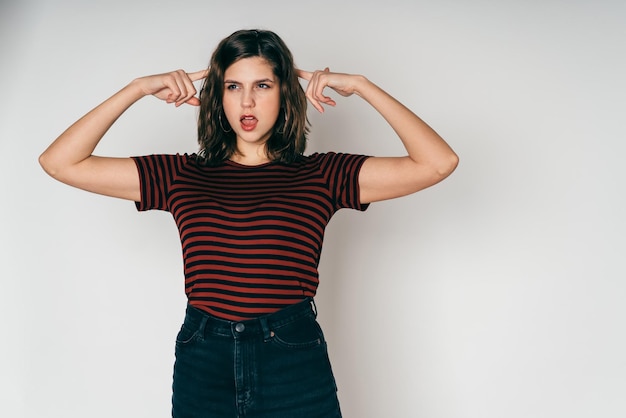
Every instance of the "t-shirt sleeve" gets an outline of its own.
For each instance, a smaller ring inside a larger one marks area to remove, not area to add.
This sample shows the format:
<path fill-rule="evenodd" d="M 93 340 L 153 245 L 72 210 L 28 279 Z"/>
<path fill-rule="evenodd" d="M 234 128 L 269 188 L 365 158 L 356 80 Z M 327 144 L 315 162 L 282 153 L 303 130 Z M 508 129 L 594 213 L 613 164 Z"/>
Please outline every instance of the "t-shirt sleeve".
<path fill-rule="evenodd" d="M 335 205 L 335 210 L 343 208 L 349 208 L 364 211 L 369 207 L 369 204 L 363 204 L 360 202 L 359 179 L 359 173 L 362 165 L 369 156 L 364 155 L 341 153 L 334 153 L 330 152 L 322 155 L 322 167 L 328 182 L 328 186 Z"/>
<path fill-rule="evenodd" d="M 178 169 L 187 156 L 175 155 L 153 155 L 132 157 L 137 166 L 140 182 L 140 193 L 141 199 L 139 202 L 135 202 L 137 210 L 142 211 L 150 210 L 154 209 L 159 210 L 169 210 L 168 199 L 168 195 L 170 187 L 176 176 Z"/>

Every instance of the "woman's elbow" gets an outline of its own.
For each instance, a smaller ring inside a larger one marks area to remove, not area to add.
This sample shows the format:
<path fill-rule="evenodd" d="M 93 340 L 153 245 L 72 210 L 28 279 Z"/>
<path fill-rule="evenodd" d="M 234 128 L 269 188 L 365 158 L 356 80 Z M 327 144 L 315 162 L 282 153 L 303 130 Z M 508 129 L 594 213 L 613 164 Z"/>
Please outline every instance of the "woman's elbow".
<path fill-rule="evenodd" d="M 52 175 L 52 170 L 49 163 L 46 152 L 44 152 L 38 157 L 38 161 L 40 165 L 45 172 L 50 175 Z"/>
<path fill-rule="evenodd" d="M 459 158 L 457 154 L 452 151 L 445 157 L 447 158 L 442 158 L 440 162 L 436 165 L 436 174 L 439 179 L 442 180 L 444 179 L 454 172 L 457 167 L 459 163 Z"/>
<path fill-rule="evenodd" d="M 45 152 L 39 156 L 38 161 L 43 170 L 49 175 L 54 178 L 56 178 L 58 170 L 55 169 L 47 153 Z"/>
<path fill-rule="evenodd" d="M 69 166 L 62 161 L 60 161 L 47 151 L 45 151 L 39 156 L 38 161 L 43 170 L 50 176 L 55 179 L 61 181 L 65 181 L 61 178 L 67 173 Z"/>

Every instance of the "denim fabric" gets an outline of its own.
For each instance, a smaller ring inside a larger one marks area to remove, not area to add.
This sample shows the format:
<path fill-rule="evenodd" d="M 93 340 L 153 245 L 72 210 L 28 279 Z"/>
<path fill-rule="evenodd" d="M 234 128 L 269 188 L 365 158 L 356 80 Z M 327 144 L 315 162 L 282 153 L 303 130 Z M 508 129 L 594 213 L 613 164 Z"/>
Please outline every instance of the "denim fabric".
<path fill-rule="evenodd" d="M 233 322 L 218 319 L 191 306 L 187 307 L 185 320 L 177 337 L 172 402 L 172 414 L 174 418 L 209 417 L 228 418 L 232 417 L 261 418 L 341 418 L 335 383 L 328 357 L 326 342 L 316 319 L 316 314 L 312 300 L 308 299 L 273 314 L 252 320 Z"/>

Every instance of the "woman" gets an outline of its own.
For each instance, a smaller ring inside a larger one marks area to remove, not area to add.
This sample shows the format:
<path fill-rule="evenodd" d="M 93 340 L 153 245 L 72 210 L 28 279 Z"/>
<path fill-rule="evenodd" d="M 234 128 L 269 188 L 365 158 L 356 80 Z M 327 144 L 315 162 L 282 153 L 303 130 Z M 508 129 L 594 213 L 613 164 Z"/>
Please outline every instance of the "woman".
<path fill-rule="evenodd" d="M 171 211 L 179 229 L 184 258 L 185 290 L 189 301 L 185 319 L 176 340 L 172 413 L 174 417 L 341 417 L 324 337 L 317 323 L 313 300 L 318 282 L 318 266 L 325 226 L 338 208 L 366 209 L 369 203 L 403 196 L 433 185 L 450 175 L 459 159 L 441 137 L 411 111 L 363 76 L 333 73 L 328 70 L 310 72 L 296 69 L 290 51 L 277 35 L 269 31 L 243 29 L 220 41 L 207 70 L 190 73 L 180 71 L 138 78 L 69 127 L 39 158 L 44 170 L 59 181 L 93 192 L 134 201 L 139 210 L 157 209 Z M 129 158 L 109 158 L 92 155 L 97 144 L 119 116 L 135 102 L 148 94 L 178 106 L 185 104 L 200 106 L 198 129 L 200 148 L 199 154 L 145 156 Z M 378 111 L 398 135 L 407 151 L 406 157 L 382 158 L 329 152 L 304 156 L 307 135 L 306 98 L 319 112 L 337 103 L 323 92 L 328 87 L 343 96 L 359 95 Z M 192 82 L 205 80 L 198 98 Z M 298 78 L 308 82 L 305 94 Z"/>

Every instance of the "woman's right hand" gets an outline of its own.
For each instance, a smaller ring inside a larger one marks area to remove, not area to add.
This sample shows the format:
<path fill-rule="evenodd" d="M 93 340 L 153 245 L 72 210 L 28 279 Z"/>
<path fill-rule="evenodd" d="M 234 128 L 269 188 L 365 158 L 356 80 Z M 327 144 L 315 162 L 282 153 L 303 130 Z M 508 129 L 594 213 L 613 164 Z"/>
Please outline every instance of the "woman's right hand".
<path fill-rule="evenodd" d="M 174 103 L 177 107 L 185 103 L 196 106 L 200 105 L 199 99 L 195 96 L 197 92 L 192 82 L 204 79 L 208 74 L 208 69 L 197 71 L 189 74 L 182 70 L 178 70 L 167 73 L 152 75 L 136 79 L 132 82 L 146 95 L 152 95 L 169 103 Z"/>

